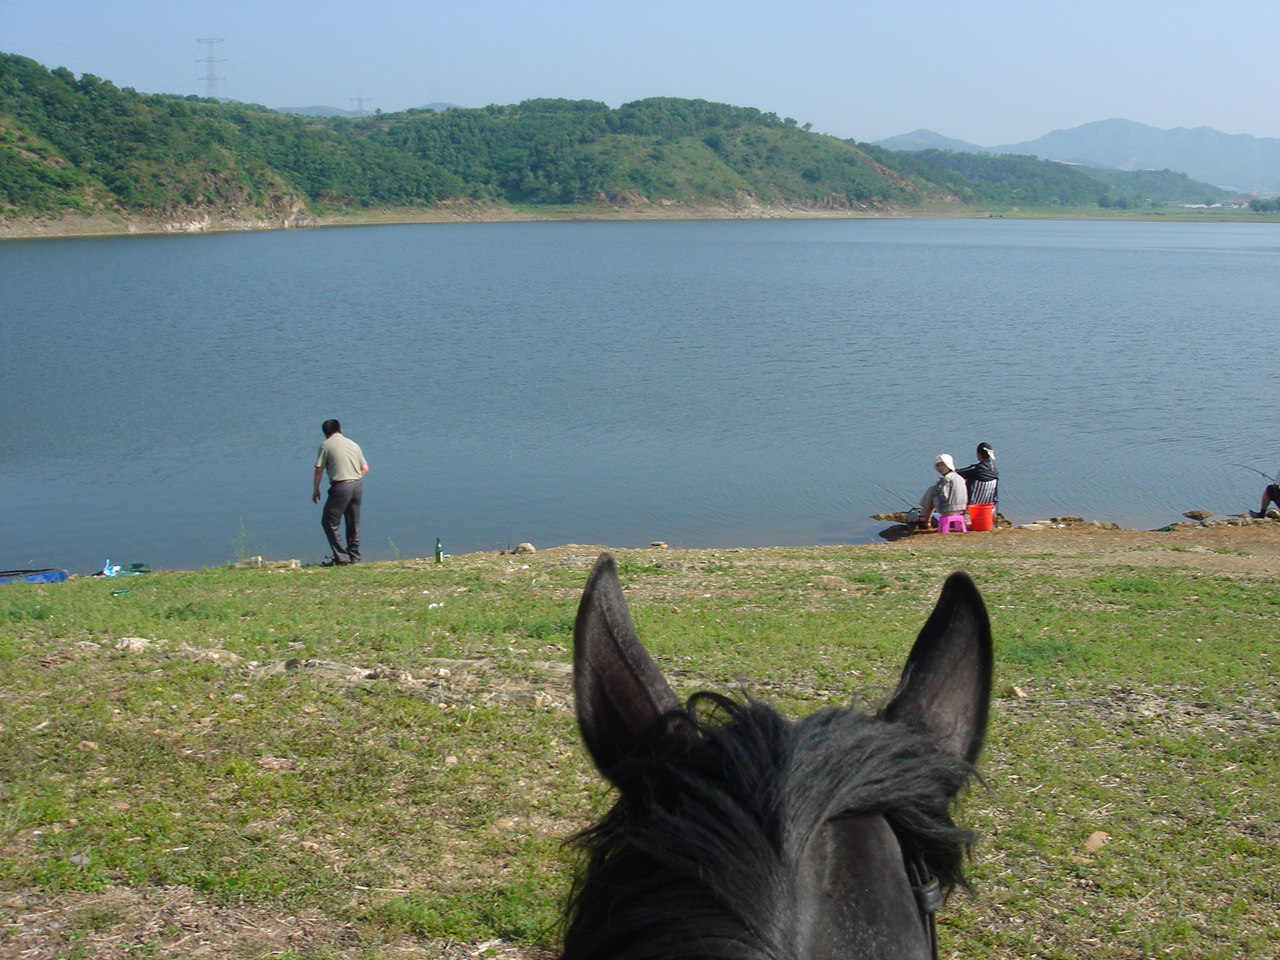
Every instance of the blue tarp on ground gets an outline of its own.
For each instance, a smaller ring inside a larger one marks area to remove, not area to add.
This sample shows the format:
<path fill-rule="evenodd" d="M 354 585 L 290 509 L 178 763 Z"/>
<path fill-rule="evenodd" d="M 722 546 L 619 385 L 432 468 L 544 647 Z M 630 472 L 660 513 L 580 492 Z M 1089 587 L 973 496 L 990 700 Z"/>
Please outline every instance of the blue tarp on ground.
<path fill-rule="evenodd" d="M 20 570 L 0 571 L 0 583 L 17 582 L 21 581 L 42 583 L 43 582 L 56 582 L 66 580 L 68 576 L 67 570 L 55 569 L 44 569 L 42 570 Z"/>

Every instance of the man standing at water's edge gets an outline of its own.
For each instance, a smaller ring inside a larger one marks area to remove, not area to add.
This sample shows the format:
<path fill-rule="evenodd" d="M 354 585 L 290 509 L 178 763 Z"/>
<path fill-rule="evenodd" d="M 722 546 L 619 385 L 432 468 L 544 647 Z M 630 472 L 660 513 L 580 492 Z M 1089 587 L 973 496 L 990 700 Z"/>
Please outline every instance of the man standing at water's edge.
<path fill-rule="evenodd" d="M 360 562 L 359 541 L 359 524 L 362 499 L 362 477 L 369 472 L 369 467 L 358 444 L 342 435 L 339 420 L 329 419 L 322 424 L 322 430 L 326 438 L 319 448 L 315 465 L 312 500 L 319 503 L 321 477 L 328 471 L 330 485 L 322 516 L 322 525 L 330 545 L 333 558 L 324 565 L 345 565 Z M 345 517 L 346 544 L 344 549 L 339 536 L 339 528 Z"/>

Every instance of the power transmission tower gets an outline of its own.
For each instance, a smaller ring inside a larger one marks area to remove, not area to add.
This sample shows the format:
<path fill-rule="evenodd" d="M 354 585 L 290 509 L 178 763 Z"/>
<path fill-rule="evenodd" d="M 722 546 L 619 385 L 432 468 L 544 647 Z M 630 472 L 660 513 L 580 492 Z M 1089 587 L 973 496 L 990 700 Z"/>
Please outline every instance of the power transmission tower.
<path fill-rule="evenodd" d="M 372 99 L 372 98 L 361 96 L 350 98 L 350 99 L 357 104 L 357 116 L 361 117 L 365 116 L 364 103 Z"/>
<path fill-rule="evenodd" d="M 220 60 L 214 57 L 214 45 L 223 42 L 225 38 L 198 38 L 195 42 L 206 44 L 207 48 L 207 56 L 196 61 L 206 63 L 207 69 L 205 77 L 206 91 L 206 96 L 212 99 L 217 99 L 217 86 L 218 78 L 215 64 L 219 62 L 225 62 L 225 60 Z"/>

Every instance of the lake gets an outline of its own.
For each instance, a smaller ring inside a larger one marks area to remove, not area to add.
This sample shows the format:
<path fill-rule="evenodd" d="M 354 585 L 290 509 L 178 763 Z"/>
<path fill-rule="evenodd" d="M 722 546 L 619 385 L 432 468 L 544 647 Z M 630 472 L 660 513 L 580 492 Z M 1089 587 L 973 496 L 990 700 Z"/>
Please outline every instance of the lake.
<path fill-rule="evenodd" d="M 1002 475 L 1001 508 L 1014 522 L 1067 514 L 1155 528 L 1196 507 L 1224 515 L 1257 506 L 1264 472 L 1280 467 L 1276 301 L 1280 286 L 1280 225 L 909 219 L 873 220 L 435 224 L 196 236 L 11 241 L 0 244 L 1 363 L 6 429 L 4 568 L 57 566 L 88 574 L 110 561 L 186 569 L 223 564 L 239 554 L 318 561 L 327 551 L 309 490 L 321 421 L 336 416 L 370 461 L 363 530 L 365 559 L 430 555 L 437 536 L 452 553 L 534 544 L 725 546 L 869 542 L 883 526 L 868 515 L 906 507 L 929 484 L 937 452 L 968 464 L 979 440 L 995 446 Z"/>

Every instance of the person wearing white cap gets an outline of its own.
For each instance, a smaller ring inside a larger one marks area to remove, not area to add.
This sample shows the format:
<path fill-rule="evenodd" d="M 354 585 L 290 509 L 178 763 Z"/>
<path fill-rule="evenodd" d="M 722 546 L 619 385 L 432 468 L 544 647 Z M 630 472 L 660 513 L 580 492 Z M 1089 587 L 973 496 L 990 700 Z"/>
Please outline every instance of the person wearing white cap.
<path fill-rule="evenodd" d="M 964 479 L 956 472 L 953 459 L 949 454 L 941 453 L 935 459 L 934 467 L 940 476 L 938 480 L 927 489 L 920 502 L 920 517 L 917 524 L 927 527 L 933 514 L 944 515 L 963 513 L 968 505 L 967 487 Z"/>

